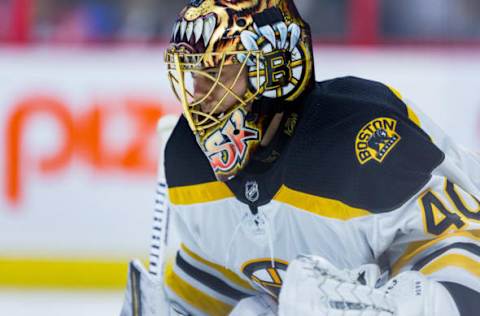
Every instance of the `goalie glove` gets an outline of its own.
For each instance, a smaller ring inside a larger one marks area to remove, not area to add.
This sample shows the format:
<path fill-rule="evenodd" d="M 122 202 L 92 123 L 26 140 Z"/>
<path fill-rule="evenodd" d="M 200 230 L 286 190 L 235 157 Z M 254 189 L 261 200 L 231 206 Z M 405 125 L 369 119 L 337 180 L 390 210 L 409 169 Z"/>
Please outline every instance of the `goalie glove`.
<path fill-rule="evenodd" d="M 382 288 L 388 297 L 395 301 L 397 310 L 397 315 L 402 316 L 461 316 L 453 299 L 446 288 L 438 282 L 426 278 L 423 274 L 413 271 L 408 271 L 400 274 L 396 277 L 392 279 Z"/>
<path fill-rule="evenodd" d="M 387 316 L 459 316 L 458 310 L 448 291 L 439 283 L 428 279 L 423 275 L 417 272 L 405 272 L 392 279 L 384 286 L 380 288 L 375 288 L 374 274 L 372 268 L 367 268 L 369 282 L 363 282 L 358 273 L 370 265 L 354 270 L 340 270 L 324 259 L 319 257 L 310 256 L 300 258 L 292 262 L 288 268 L 286 278 L 280 294 L 279 315 L 284 316 L 304 315 L 302 316 L 327 315 L 364 316 L 368 315 Z"/>
<path fill-rule="evenodd" d="M 304 256 L 292 262 L 289 266 L 279 299 L 279 316 L 286 316 L 302 315 L 307 316 L 313 315 L 344 316 L 390 316 L 395 315 L 395 305 L 393 300 L 387 296 L 385 292 L 374 288 L 375 283 L 379 276 L 379 268 L 369 264 L 365 269 L 349 270 L 342 270 L 338 269 L 325 259 L 313 256 Z"/>
<path fill-rule="evenodd" d="M 169 302 L 166 298 L 164 293 L 163 284 L 160 279 L 154 277 L 148 273 L 141 263 L 137 260 L 130 262 L 129 270 L 129 274 L 123 307 L 119 316 L 188 316 L 188 313 L 184 311 L 181 307 Z"/>

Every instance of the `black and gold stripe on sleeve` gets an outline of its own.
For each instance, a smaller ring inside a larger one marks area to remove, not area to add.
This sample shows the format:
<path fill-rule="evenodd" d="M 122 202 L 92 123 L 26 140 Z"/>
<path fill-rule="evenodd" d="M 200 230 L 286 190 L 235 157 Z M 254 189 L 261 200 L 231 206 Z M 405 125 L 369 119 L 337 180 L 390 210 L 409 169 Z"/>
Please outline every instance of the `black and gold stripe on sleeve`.
<path fill-rule="evenodd" d="M 228 315 L 233 308 L 233 305 L 224 302 L 211 295 L 207 294 L 200 290 L 178 275 L 174 270 L 174 262 L 172 261 L 167 263 L 165 271 L 165 280 L 166 292 L 170 300 L 180 305 L 194 315 L 223 316 Z"/>
<path fill-rule="evenodd" d="M 423 241 L 413 242 L 407 247 L 403 253 L 392 265 L 392 274 L 395 275 L 406 269 L 410 270 L 414 269 L 423 273 L 430 272 L 429 264 L 437 260 L 451 250 L 463 250 L 463 256 L 465 252 L 470 253 L 470 257 L 477 256 L 478 247 L 480 243 L 480 231 L 459 231 L 454 233 L 450 233 L 433 239 Z"/>
<path fill-rule="evenodd" d="M 175 259 L 170 261 L 166 268 L 165 279 L 167 290 L 173 300 L 179 303 L 194 314 L 215 315 L 227 315 L 239 300 L 256 294 L 255 290 L 245 281 L 236 275 L 235 273 L 205 259 L 193 252 L 184 245 L 181 248 L 177 253 Z"/>
<path fill-rule="evenodd" d="M 451 295 L 457 306 L 461 316 L 465 316 L 476 315 L 480 309 L 480 231 L 459 231 L 430 240 L 413 243 L 407 248 L 403 256 L 401 256 L 393 266 L 393 274 L 408 270 L 418 271 L 430 278 L 442 284 L 448 291 Z"/>
<path fill-rule="evenodd" d="M 414 264 L 412 270 L 418 271 L 422 271 L 427 273 L 431 273 L 447 266 L 451 265 L 462 268 L 480 277 L 480 261 L 476 260 L 476 258 L 480 259 L 480 248 L 477 244 L 466 242 L 457 242 L 448 245 L 437 250 L 423 258 Z M 468 256 L 464 254 L 455 254 L 457 253 L 447 254 L 451 250 L 461 250 L 473 256 Z"/>
<path fill-rule="evenodd" d="M 196 267 L 192 265 L 188 262 L 182 257 L 181 253 L 177 253 L 176 262 L 176 266 L 192 278 L 209 288 L 215 292 L 227 297 L 231 298 L 233 300 L 238 301 L 249 296 L 248 294 L 238 290 L 230 286 L 223 280 Z"/>

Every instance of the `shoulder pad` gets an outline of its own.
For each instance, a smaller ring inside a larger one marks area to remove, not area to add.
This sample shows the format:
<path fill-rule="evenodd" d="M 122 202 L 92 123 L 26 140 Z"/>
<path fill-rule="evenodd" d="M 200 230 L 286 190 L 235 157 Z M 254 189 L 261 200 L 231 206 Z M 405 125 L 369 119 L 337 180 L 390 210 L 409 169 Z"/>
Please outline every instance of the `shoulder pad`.
<path fill-rule="evenodd" d="M 351 206 L 377 213 L 390 211 L 396 209 L 418 192 L 431 179 L 431 173 L 444 159 L 444 153 L 430 141 L 430 137 L 396 107 L 397 98 L 393 94 L 393 101 L 388 94 L 389 89 L 382 85 L 373 88 L 371 97 L 364 89 L 372 86 L 371 82 L 348 78 L 326 83 L 335 87 L 322 87 L 323 91 L 317 92 L 306 108 L 303 118 L 289 152 L 288 174 L 293 175 L 286 180 L 286 185 L 296 190 L 340 201 Z M 375 94 L 376 89 L 381 92 Z"/>
<path fill-rule="evenodd" d="M 322 95 L 326 97 L 348 98 L 354 101 L 368 102 L 371 103 L 380 104 L 389 110 L 407 115 L 407 107 L 403 101 L 393 92 L 391 88 L 384 84 L 379 82 L 364 79 L 351 76 L 326 81 L 320 84 L 321 88 L 320 90 Z M 352 106 L 359 105 L 354 102 L 353 101 Z"/>

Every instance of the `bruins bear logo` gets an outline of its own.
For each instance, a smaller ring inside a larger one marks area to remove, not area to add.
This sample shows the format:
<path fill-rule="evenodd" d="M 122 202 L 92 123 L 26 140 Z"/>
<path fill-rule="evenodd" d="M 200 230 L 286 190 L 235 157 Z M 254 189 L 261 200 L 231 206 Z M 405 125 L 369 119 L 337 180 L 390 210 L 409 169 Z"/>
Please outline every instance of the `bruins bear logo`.
<path fill-rule="evenodd" d="M 388 135 L 387 131 L 383 129 L 379 129 L 381 130 L 378 130 L 372 135 L 368 141 L 368 146 L 378 152 L 380 151 L 381 146 L 389 142 L 391 139 Z"/>
<path fill-rule="evenodd" d="M 379 163 L 382 163 L 391 150 L 397 145 L 401 138 L 399 134 L 396 131 L 397 121 L 390 118 L 378 118 L 365 125 L 357 135 L 355 147 L 357 159 L 362 165 L 373 159 Z"/>

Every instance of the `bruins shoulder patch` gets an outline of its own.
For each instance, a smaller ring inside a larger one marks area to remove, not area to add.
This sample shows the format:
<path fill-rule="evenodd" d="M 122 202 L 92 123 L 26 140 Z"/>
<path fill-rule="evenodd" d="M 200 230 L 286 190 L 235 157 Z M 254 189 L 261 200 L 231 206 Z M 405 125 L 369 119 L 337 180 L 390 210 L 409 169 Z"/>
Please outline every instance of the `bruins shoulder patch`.
<path fill-rule="evenodd" d="M 356 155 L 359 162 L 363 165 L 372 159 L 381 164 L 390 152 L 398 143 L 401 139 L 400 135 L 396 132 L 397 122 L 396 120 L 390 118 L 382 117 L 371 121 L 363 127 L 357 135 L 355 145 Z"/>

